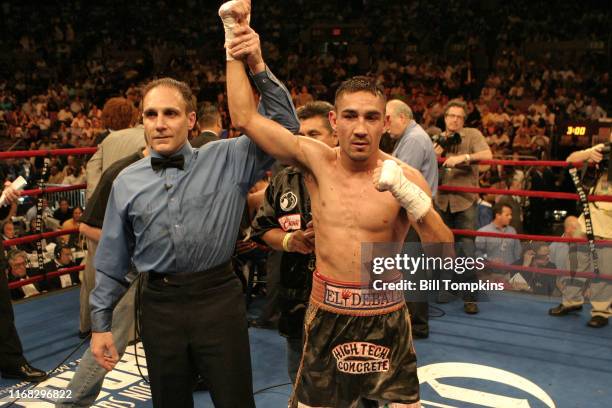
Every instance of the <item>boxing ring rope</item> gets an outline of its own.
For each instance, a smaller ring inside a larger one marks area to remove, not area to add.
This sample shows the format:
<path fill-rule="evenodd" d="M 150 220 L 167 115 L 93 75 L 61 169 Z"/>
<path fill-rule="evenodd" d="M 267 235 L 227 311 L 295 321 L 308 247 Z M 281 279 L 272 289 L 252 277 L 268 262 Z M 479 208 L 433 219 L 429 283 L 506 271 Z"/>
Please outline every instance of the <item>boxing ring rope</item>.
<path fill-rule="evenodd" d="M 19 281 L 15 281 L 8 284 L 9 289 L 12 289 L 27 285 L 39 281 L 44 280 L 55 277 L 68 274 L 73 272 L 80 271 L 85 269 L 85 265 L 78 265 L 71 267 L 58 269 L 57 271 L 50 272 L 43 275 L 38 275 L 31 277 Z"/>
<path fill-rule="evenodd" d="M 32 150 L 27 150 L 7 152 L 0 152 L 0 159 L 20 158 L 35 157 L 59 156 L 70 155 L 94 154 L 98 149 L 94 147 L 89 147 L 87 148 L 54 149 Z"/>
<path fill-rule="evenodd" d="M 88 186 L 85 184 L 77 184 L 75 185 L 64 186 L 52 187 L 48 187 L 43 189 L 39 189 L 23 190 L 22 192 L 22 196 L 37 196 L 41 194 L 68 191 L 84 189 Z"/>
<path fill-rule="evenodd" d="M 570 200 L 578 201 L 579 197 L 578 194 L 570 193 L 544 191 L 528 190 L 512 190 L 493 188 L 467 187 L 459 186 L 448 186 L 442 185 L 438 187 L 438 191 L 451 192 L 477 193 L 501 195 L 511 195 L 544 198 Z M 612 202 L 612 196 L 606 195 L 605 196 L 599 195 L 588 195 L 588 201 Z"/>
<path fill-rule="evenodd" d="M 0 152 L 0 159 L 39 157 L 94 154 L 97 150 L 97 147 L 89 148 L 53 149 L 16 151 L 10 152 Z M 78 228 L 38 233 L 3 241 L 2 243 L 5 248 L 37 241 L 42 239 L 53 238 L 60 236 L 79 233 Z M 43 280 L 80 271 L 85 269 L 85 265 L 78 265 L 73 267 L 61 268 L 56 271 L 34 276 L 21 280 L 9 283 L 9 289 L 13 289 Z M 77 185 L 39 188 L 35 189 L 25 190 L 21 192 L 21 196 L 38 196 L 43 194 L 79 190 L 86 188 L 86 184 L 79 184 Z"/>
<path fill-rule="evenodd" d="M 519 166 L 535 166 L 558 167 L 581 167 L 584 162 L 580 161 L 574 162 L 560 161 L 528 160 L 516 160 L 494 159 L 488 160 L 471 160 L 469 165 L 496 165 Z M 438 157 L 437 160 L 439 164 L 445 163 L 446 157 Z M 591 162 L 590 165 L 594 165 Z"/>
<path fill-rule="evenodd" d="M 55 231 L 51 231 L 37 234 L 31 234 L 23 237 L 4 240 L 3 243 L 4 247 L 9 247 L 15 245 L 19 245 L 36 241 L 39 239 L 52 238 L 64 235 L 68 235 L 74 233 L 78 233 L 79 231 L 76 227 L 71 229 L 67 229 Z"/>
<path fill-rule="evenodd" d="M 527 190 L 514 190 L 506 189 L 440 185 L 437 190 L 447 192 L 489 194 L 531 197 L 579 201 L 581 196 L 573 193 Z M 580 272 L 558 269 L 518 265 L 509 265 L 492 261 L 486 261 L 485 264 L 489 271 L 524 272 L 551 276 L 607 280 L 612 281 L 612 276 L 601 275 L 591 272 Z M 590 241 L 585 238 L 576 238 L 541 235 L 476 231 L 464 229 L 451 229 L 454 235 L 477 237 L 490 237 L 549 242 L 576 243 L 586 244 Z M 465 167 L 472 165 L 539 166 L 566 168 L 571 167 L 583 167 L 584 162 L 518 160 L 475 160 Z M 598 201 L 603 202 L 612 202 L 612 195 L 588 195 L 586 199 L 590 202 Z M 612 240 L 594 240 L 599 245 L 608 246 L 612 245 Z M 445 162 L 446 158 L 439 157 L 437 160 L 440 165 Z M 504 286 L 506 290 L 513 288 Z M 595 163 L 589 163 L 592 167 Z"/>
<path fill-rule="evenodd" d="M 518 190 L 441 185 L 438 190 L 446 192 L 472 193 L 521 196 L 568 200 L 579 200 L 578 194 L 561 192 Z M 491 232 L 483 232 L 461 229 L 452 229 L 453 234 L 458 235 L 475 237 L 479 236 L 550 242 L 577 243 L 587 243 L 588 239 L 526 234 L 514 234 Z M 0 152 L 0 159 L 56 156 L 84 154 L 94 154 L 98 148 L 72 148 L 70 149 L 56 149 Z M 494 262 L 486 262 L 487 266 L 491 269 L 498 269 L 531 272 L 548 275 L 593 278 L 612 279 L 608 277 L 599 276 L 592 273 L 578 273 L 556 269 L 501 264 Z M 582 162 L 523 160 L 498 160 L 494 159 L 473 161 L 469 165 L 539 166 L 568 168 L 582 166 Z M 65 230 L 41 233 L 4 241 L 3 245 L 7 247 L 74 233 L 78 233 L 78 229 Z M 25 190 L 21 194 L 27 196 L 36 196 L 42 194 L 84 189 L 86 184 Z M 46 274 L 47 277 L 53 277 L 85 269 L 83 265 L 65 268 Z M 10 289 L 45 279 L 45 275 L 39 275 L 9 284 Z M 612 202 L 612 196 L 591 195 L 587 197 L 589 201 Z M 612 240 L 598 240 L 597 244 L 612 245 Z M 438 158 L 438 163 L 443 163 L 446 158 Z"/>
<path fill-rule="evenodd" d="M 485 264 L 489 269 L 509 271 L 508 270 L 520 272 L 529 272 L 552 276 L 577 278 L 598 279 L 608 280 L 612 281 L 612 276 L 604 275 L 599 275 L 589 272 L 575 272 L 567 270 L 541 267 L 537 267 L 517 265 L 509 265 L 497 262 L 489 261 L 485 262 Z"/>
<path fill-rule="evenodd" d="M 490 237 L 505 238 L 536 241 L 551 242 L 574 243 L 588 243 L 588 239 L 579 238 L 563 237 L 542 235 L 526 234 L 499 233 L 495 232 L 476 231 L 463 229 L 452 229 L 452 232 L 457 235 L 478 237 L 476 236 Z M 597 240 L 596 243 L 601 244 L 612 245 L 612 240 Z"/>

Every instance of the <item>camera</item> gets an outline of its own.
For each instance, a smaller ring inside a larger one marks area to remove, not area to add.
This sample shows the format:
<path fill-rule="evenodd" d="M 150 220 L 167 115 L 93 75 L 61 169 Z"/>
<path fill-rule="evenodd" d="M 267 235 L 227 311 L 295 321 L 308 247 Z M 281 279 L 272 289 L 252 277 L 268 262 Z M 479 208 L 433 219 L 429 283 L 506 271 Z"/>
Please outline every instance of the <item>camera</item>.
<path fill-rule="evenodd" d="M 451 151 L 458 146 L 461 142 L 461 135 L 457 132 L 453 133 L 449 135 L 440 134 L 432 135 L 431 139 L 434 144 L 436 143 L 446 151 Z"/>

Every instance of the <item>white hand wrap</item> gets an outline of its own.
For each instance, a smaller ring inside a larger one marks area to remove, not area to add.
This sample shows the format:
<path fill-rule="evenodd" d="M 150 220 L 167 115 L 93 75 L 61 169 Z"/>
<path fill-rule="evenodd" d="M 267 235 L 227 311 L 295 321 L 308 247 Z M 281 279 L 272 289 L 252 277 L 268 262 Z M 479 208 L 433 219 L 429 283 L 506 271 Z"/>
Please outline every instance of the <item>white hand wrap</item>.
<path fill-rule="evenodd" d="M 378 191 L 390 191 L 398 201 L 402 207 L 406 209 L 409 215 L 419 220 L 430 210 L 432 203 L 431 198 L 419 187 L 406 178 L 401 167 L 394 160 L 385 160 L 383 164 L 381 174 L 378 183 Z"/>
<path fill-rule="evenodd" d="M 223 4 L 219 9 L 218 13 L 223 23 L 225 34 L 225 40 L 224 45 L 226 52 L 226 61 L 233 61 L 234 59 L 230 54 L 228 48 L 230 43 L 234 38 L 233 28 L 237 25 L 236 20 L 235 20 L 231 11 L 234 4 L 237 3 L 237 0 L 233 0 Z M 247 17 L 247 22 L 250 22 L 250 13 Z"/>

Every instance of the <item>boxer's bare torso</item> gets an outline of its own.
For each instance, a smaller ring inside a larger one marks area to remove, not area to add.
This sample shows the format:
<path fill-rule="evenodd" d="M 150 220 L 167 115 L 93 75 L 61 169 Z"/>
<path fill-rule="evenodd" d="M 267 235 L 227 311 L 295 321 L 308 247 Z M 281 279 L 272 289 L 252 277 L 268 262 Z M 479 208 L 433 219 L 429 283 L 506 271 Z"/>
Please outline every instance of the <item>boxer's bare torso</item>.
<path fill-rule="evenodd" d="M 351 170 L 344 167 L 340 159 L 341 149 L 337 148 L 323 153 L 311 162 L 311 170 L 306 172 L 306 184 L 311 198 L 316 244 L 315 248 L 318 272 L 331 279 L 348 282 L 359 282 L 362 278 L 360 274 L 362 266 L 362 243 L 396 243 L 398 251 L 411 224 L 406 212 L 389 192 L 379 192 L 374 186 L 372 179 L 373 169 Z M 403 164 L 404 173 L 411 181 L 421 184 L 418 176 L 414 174 L 415 170 Z M 376 155 L 381 160 L 393 158 L 380 150 Z"/>

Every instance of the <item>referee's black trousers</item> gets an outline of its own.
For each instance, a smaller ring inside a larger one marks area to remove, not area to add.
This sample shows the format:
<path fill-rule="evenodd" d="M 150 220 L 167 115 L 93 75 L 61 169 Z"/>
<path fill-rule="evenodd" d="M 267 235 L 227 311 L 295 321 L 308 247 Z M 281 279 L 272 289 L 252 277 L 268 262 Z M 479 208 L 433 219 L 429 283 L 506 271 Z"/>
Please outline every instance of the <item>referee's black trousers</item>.
<path fill-rule="evenodd" d="M 149 278 L 142 292 L 142 338 L 146 354 L 147 366 L 154 406 L 166 408 L 193 407 L 193 389 L 198 373 L 202 376 L 210 391 L 212 400 L 216 408 L 254 408 L 250 354 L 245 303 L 240 282 L 227 264 L 226 264 L 203 272 L 178 274 L 165 274 L 149 273 Z"/>

